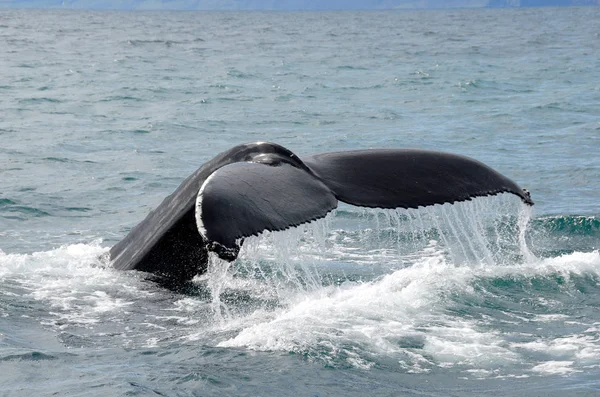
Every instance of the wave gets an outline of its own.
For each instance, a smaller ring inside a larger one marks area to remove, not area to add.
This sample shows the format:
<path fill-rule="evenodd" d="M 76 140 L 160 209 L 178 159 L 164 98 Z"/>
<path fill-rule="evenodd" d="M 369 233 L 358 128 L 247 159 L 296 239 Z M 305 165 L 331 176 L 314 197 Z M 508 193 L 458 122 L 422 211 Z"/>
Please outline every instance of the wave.
<path fill-rule="evenodd" d="M 456 371 L 475 377 L 507 377 L 580 372 L 600 362 L 600 340 L 595 333 L 593 306 L 599 302 L 600 255 L 596 250 L 540 258 L 529 251 L 524 234 L 518 230 L 526 225 L 527 214 L 504 216 L 489 223 L 484 220 L 497 207 L 466 203 L 453 206 L 440 206 L 432 210 L 385 211 L 341 209 L 334 218 L 287 234 L 267 234 L 249 243 L 236 266 L 212 264 L 217 269 L 205 277 L 219 285 L 213 291 L 213 308 L 226 331 L 236 334 L 217 346 L 290 352 L 337 367 L 384 367 L 406 372 Z M 236 302 L 222 302 L 218 297 L 224 295 L 234 296 L 257 295 L 259 290 L 265 302 L 278 301 L 236 314 Z M 375 227 L 346 228 L 328 233 L 339 220 L 367 223 Z M 586 294 L 591 304 L 588 317 L 582 315 L 577 294 Z M 560 344 L 568 340 L 572 345 L 568 353 L 560 352 Z M 537 330 L 541 324 L 554 330 L 548 335 Z M 533 226 L 552 230 L 544 220 Z M 471 214 L 477 215 L 478 222 L 468 222 Z M 540 354 L 539 345 L 547 346 L 544 355 Z M 571 223 L 576 226 L 582 220 L 574 217 Z M 278 247 L 271 257 L 269 247 Z M 272 294 L 264 298 L 265 288 Z"/>
<path fill-rule="evenodd" d="M 241 326 L 238 334 L 218 344 L 222 347 L 242 347 L 265 351 L 286 351 L 325 361 L 328 365 L 367 368 L 398 362 L 397 369 L 409 372 L 428 372 L 441 368 L 456 368 L 465 371 L 476 369 L 487 375 L 508 376 L 512 372 L 551 373 L 557 369 L 548 363 L 551 358 L 570 362 L 566 371 L 579 371 L 587 365 L 597 364 L 600 359 L 600 345 L 593 318 L 585 319 L 576 309 L 576 302 L 567 302 L 570 295 L 585 292 L 590 300 L 598 301 L 600 273 L 600 256 L 599 252 L 579 253 L 510 266 L 474 267 L 458 267 L 446 260 L 440 251 L 432 249 L 414 264 L 367 282 L 346 282 L 297 296 L 273 312 L 254 313 L 251 320 Z M 552 321 L 563 329 L 563 335 L 531 334 L 532 330 L 542 325 L 547 327 Z M 563 341 L 571 341 L 568 351 L 560 348 Z M 570 327 L 564 324 L 569 321 L 577 323 Z M 541 350 L 547 357 L 536 357 Z M 560 310 L 556 310 L 556 305 L 566 305 Z"/>
<path fill-rule="evenodd" d="M 540 228 L 553 233 L 558 233 L 572 235 L 583 235 L 600 236 L 600 219 L 594 216 L 579 216 L 575 215 L 569 216 L 548 216 L 540 217 L 534 220 L 532 226 L 535 228 Z"/>
<path fill-rule="evenodd" d="M 568 374 L 587 371 L 600 364 L 600 340 L 596 310 L 600 302 L 600 252 L 593 248 L 551 255 L 549 250 L 533 249 L 565 234 L 587 241 L 597 237 L 598 225 L 595 217 L 567 216 L 533 218 L 525 230 L 529 215 L 517 200 L 500 197 L 429 209 L 388 211 L 345 207 L 317 222 L 280 233 L 268 233 L 245 240 L 239 259 L 231 264 L 212 257 L 208 272 L 196 278 L 185 294 L 175 294 L 158 287 L 141 272 L 117 272 L 99 259 L 107 250 L 101 243 L 75 244 L 32 254 L 0 254 L 0 317 L 17 313 L 36 318 L 45 327 L 55 330 L 65 346 L 123 345 L 129 348 L 167 345 L 176 342 L 240 349 L 288 353 L 335 368 L 383 368 L 406 373 L 452 372 L 470 378 L 503 378 Z M 23 300 L 37 302 L 23 306 Z"/>
<path fill-rule="evenodd" d="M 6 198 L 0 198 L 0 218 L 23 220 L 31 218 L 43 217 L 50 216 L 50 214 L 42 209 L 29 206 L 21 204 L 13 200 Z"/>

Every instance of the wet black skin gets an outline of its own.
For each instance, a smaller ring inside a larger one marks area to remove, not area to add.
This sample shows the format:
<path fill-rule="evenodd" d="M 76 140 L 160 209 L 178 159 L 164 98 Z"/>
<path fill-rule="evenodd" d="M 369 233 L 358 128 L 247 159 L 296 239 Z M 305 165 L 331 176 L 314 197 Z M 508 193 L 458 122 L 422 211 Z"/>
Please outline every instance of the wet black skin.
<path fill-rule="evenodd" d="M 289 150 L 277 144 L 260 142 L 240 145 L 220 154 L 199 168 L 126 236 L 110 250 L 109 257 L 114 267 L 121 270 L 136 270 L 153 273 L 163 278 L 170 285 L 182 284 L 207 270 L 209 250 L 223 259 L 231 261 L 236 258 L 244 238 L 268 230 L 282 230 L 323 217 L 337 206 L 338 200 L 358 206 L 385 208 L 415 208 L 438 204 L 451 203 L 506 192 L 518 195 L 527 205 L 533 205 L 529 193 L 511 180 L 477 160 L 454 154 L 414 149 L 374 149 L 324 153 L 306 156 L 302 160 Z M 196 219 L 196 199 L 203 184 L 201 214 L 204 237 L 199 231 Z"/>

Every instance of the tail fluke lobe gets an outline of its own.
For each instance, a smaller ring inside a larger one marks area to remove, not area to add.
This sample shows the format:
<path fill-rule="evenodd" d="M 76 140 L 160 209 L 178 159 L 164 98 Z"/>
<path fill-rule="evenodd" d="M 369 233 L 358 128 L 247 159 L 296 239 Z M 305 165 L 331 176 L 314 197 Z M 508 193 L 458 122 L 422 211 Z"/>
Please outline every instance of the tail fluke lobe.
<path fill-rule="evenodd" d="M 329 212 L 337 207 L 337 200 L 329 188 L 307 171 L 286 163 L 274 165 L 259 163 L 234 163 L 221 168 L 208 178 L 199 191 L 196 206 L 196 220 L 200 233 L 207 241 L 220 245 L 219 249 L 226 257 L 228 249 L 235 250 L 237 240 L 267 231 L 279 231 L 324 217 Z"/>
<path fill-rule="evenodd" d="M 529 193 L 514 182 L 481 162 L 464 156 L 432 151 L 404 149 L 381 149 L 323 153 L 300 158 L 287 149 L 275 144 L 260 142 L 237 146 L 216 156 L 189 177 L 169 196 L 122 240 L 109 251 L 114 268 L 124 270 L 135 269 L 166 275 L 178 280 L 188 280 L 207 269 L 209 251 L 213 251 L 223 259 L 233 260 L 237 257 L 242 239 L 268 230 L 279 231 L 324 217 L 337 206 L 338 200 L 358 206 L 386 208 L 415 208 L 467 200 L 478 197 L 508 192 L 517 195 L 528 205 L 533 205 Z"/>
<path fill-rule="evenodd" d="M 529 205 L 533 204 L 528 193 L 511 180 L 479 161 L 463 156 L 442 152 L 408 149 L 375 149 L 324 153 L 305 157 L 304 162 L 335 194 L 340 201 L 359 206 L 385 208 L 415 208 L 467 200 L 477 197 L 509 192 L 518 196 Z"/>

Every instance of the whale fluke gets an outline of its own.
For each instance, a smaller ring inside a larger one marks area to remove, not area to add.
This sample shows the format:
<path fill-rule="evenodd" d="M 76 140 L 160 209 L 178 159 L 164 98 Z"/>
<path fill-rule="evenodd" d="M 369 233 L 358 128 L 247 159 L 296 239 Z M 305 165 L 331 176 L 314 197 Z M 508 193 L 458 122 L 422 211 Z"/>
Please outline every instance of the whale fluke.
<path fill-rule="evenodd" d="M 122 240 L 111 248 L 109 255 L 114 267 L 123 270 L 134 269 L 156 273 L 180 281 L 185 281 L 206 270 L 209 250 L 225 259 L 234 261 L 244 238 L 267 231 L 279 231 L 321 218 L 337 207 L 338 200 L 358 206 L 385 208 L 414 208 L 469 200 L 473 198 L 507 192 L 517 195 L 525 204 L 534 205 L 528 193 L 514 182 L 481 162 L 464 156 L 440 152 L 411 149 L 379 149 L 331 152 L 306 156 L 303 160 L 287 149 L 276 144 L 260 142 L 240 145 L 218 155 L 190 176 L 169 196 Z"/>
<path fill-rule="evenodd" d="M 412 149 L 374 149 L 324 153 L 305 157 L 304 163 L 332 190 L 340 201 L 359 206 L 382 208 L 415 208 L 468 200 L 472 198 L 508 192 L 518 196 L 529 205 L 533 204 L 528 194 L 514 182 L 481 162 L 465 156 L 441 152 Z"/>
<path fill-rule="evenodd" d="M 324 217 L 327 213 L 336 208 L 338 202 L 332 191 L 318 179 L 306 171 L 288 164 L 268 165 L 261 163 L 235 163 L 223 167 L 211 175 L 201 187 L 198 196 L 195 214 L 199 231 L 205 240 L 217 245 L 213 250 L 233 249 L 237 256 L 237 239 L 257 235 L 265 230 L 279 231 Z M 226 253 L 217 251 L 223 258 Z"/>

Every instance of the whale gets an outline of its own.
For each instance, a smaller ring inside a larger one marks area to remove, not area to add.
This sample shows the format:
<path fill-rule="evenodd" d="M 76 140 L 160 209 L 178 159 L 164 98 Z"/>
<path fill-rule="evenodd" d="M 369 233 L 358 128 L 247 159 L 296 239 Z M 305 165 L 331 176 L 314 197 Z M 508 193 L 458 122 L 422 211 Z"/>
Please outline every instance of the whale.
<path fill-rule="evenodd" d="M 471 200 L 478 197 L 508 193 L 516 195 L 527 205 L 534 205 L 529 192 L 507 177 L 481 162 L 466 156 L 444 152 L 418 149 L 369 149 L 327 152 L 299 157 L 285 147 L 270 142 L 257 142 L 238 145 L 217 155 L 184 180 L 174 192 L 168 196 L 107 253 L 114 269 L 149 272 L 177 283 L 183 283 L 206 271 L 211 252 L 227 262 L 236 259 L 245 238 L 258 235 L 266 231 L 280 231 L 322 218 L 332 211 L 342 202 L 356 206 L 387 209 L 410 209 Z"/>

